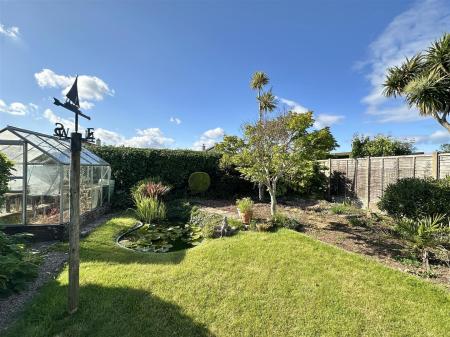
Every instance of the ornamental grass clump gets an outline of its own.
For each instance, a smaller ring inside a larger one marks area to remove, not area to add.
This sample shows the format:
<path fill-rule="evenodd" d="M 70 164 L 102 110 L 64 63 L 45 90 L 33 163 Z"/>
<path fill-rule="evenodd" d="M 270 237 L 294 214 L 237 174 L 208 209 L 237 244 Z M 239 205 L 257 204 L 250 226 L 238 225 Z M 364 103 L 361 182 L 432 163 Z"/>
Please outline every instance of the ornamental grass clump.
<path fill-rule="evenodd" d="M 250 199 L 252 198 L 245 197 L 247 198 L 238 199 L 236 200 L 236 204 L 238 211 L 243 223 L 247 225 L 250 223 L 253 215 L 253 210 L 254 202 Z"/>
<path fill-rule="evenodd" d="M 147 197 L 138 192 L 133 193 L 133 198 L 136 208 L 134 211 L 137 219 L 142 222 L 148 224 L 153 223 L 156 221 L 160 221 L 165 220 L 167 216 L 166 207 L 164 202 L 153 197 Z"/>

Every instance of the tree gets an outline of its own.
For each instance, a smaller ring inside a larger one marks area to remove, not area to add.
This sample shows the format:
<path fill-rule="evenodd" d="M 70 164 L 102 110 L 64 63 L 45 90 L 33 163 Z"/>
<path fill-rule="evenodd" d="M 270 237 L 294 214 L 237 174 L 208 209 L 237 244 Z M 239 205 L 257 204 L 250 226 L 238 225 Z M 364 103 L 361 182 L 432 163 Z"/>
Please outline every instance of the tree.
<path fill-rule="evenodd" d="M 384 95 L 388 97 L 404 96 L 410 107 L 414 106 L 418 108 L 420 114 L 424 116 L 431 116 L 450 132 L 450 122 L 449 118 L 450 110 L 450 33 L 445 33 L 441 39 L 435 42 L 424 52 L 418 54 L 411 58 L 406 58 L 406 61 L 400 66 L 395 66 L 388 69 L 385 83 L 384 84 Z"/>
<path fill-rule="evenodd" d="M 401 141 L 393 138 L 389 136 L 378 135 L 371 139 L 370 137 L 366 136 L 361 136 L 356 134 L 353 138 L 352 143 L 352 157 L 355 158 L 371 156 L 374 157 L 384 156 L 388 156 L 407 155 L 412 153 L 414 149 L 413 143 L 408 141 Z"/>
<path fill-rule="evenodd" d="M 446 152 L 450 153 L 450 144 L 442 144 L 440 148 L 440 152 Z"/>
<path fill-rule="evenodd" d="M 269 77 L 264 72 L 258 71 L 253 74 L 250 84 L 250 86 L 253 90 L 257 90 L 258 111 L 259 115 L 259 120 L 261 123 L 264 119 L 267 112 L 273 112 L 276 108 L 276 99 L 271 90 L 263 92 L 264 87 L 269 83 Z M 258 181 L 259 197 L 259 201 L 263 200 L 264 195 L 263 190 L 263 183 Z"/>
<path fill-rule="evenodd" d="M 269 192 L 271 200 L 271 215 L 276 213 L 277 202 L 276 198 L 277 182 L 281 179 L 294 179 L 307 162 L 326 157 L 325 156 L 338 145 L 337 144 L 329 129 L 311 130 L 314 120 L 311 112 L 301 113 L 288 112 L 273 119 L 244 125 L 242 138 L 235 136 L 225 136 L 223 141 L 217 145 L 217 150 L 222 153 L 221 164 L 225 166 L 233 165 L 245 178 L 253 182 L 262 182 Z"/>

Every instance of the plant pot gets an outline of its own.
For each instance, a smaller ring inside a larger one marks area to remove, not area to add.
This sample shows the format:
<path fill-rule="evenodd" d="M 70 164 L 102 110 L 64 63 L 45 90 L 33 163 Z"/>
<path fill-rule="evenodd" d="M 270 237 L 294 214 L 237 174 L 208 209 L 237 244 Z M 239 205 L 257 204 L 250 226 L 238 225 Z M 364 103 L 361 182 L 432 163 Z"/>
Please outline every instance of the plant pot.
<path fill-rule="evenodd" d="M 252 211 L 248 211 L 243 213 L 238 210 L 238 213 L 240 217 L 243 224 L 248 225 L 249 225 L 252 219 L 253 213 Z"/>

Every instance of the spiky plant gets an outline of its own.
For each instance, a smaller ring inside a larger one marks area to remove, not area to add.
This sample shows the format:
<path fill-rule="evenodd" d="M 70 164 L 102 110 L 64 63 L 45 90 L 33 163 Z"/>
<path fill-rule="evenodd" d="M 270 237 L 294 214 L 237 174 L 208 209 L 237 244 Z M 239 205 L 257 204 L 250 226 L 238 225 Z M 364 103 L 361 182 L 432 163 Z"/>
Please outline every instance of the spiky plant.
<path fill-rule="evenodd" d="M 402 65 L 392 67 L 388 69 L 383 92 L 385 96 L 391 97 L 404 96 L 410 107 L 417 107 L 421 115 L 427 116 L 431 116 L 450 132 L 450 122 L 449 118 L 450 110 L 450 33 L 445 33 L 442 38 L 435 42 L 424 52 L 418 54 L 411 58 L 406 58 L 406 60 Z"/>
<path fill-rule="evenodd" d="M 428 273 L 430 271 L 429 260 L 429 251 L 444 243 L 449 243 L 450 225 L 448 222 L 447 216 L 443 214 L 436 214 L 436 215 L 423 218 L 417 221 L 410 219 L 403 219 L 398 222 L 396 229 L 401 236 L 411 242 L 413 246 L 421 255 L 423 266 Z"/>

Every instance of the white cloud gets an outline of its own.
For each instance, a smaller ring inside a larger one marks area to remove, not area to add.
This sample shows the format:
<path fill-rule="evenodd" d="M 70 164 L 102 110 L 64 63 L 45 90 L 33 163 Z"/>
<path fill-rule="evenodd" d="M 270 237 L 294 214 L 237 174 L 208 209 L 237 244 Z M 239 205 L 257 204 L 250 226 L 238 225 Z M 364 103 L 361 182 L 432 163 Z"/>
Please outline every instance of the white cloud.
<path fill-rule="evenodd" d="M 309 109 L 305 107 L 294 101 L 279 97 L 276 98 L 283 104 L 287 106 L 290 111 L 298 113 L 304 113 L 309 111 Z"/>
<path fill-rule="evenodd" d="M 314 122 L 314 127 L 318 129 L 336 124 L 342 121 L 346 117 L 342 115 L 324 114 L 314 114 L 315 124 Z M 283 104 L 287 106 L 290 111 L 297 113 L 305 113 L 311 110 L 307 108 L 294 101 L 285 98 L 277 97 L 278 100 Z"/>
<path fill-rule="evenodd" d="M 441 37 L 443 33 L 450 30 L 450 4 L 445 0 L 426 0 L 415 2 L 411 8 L 395 17 L 381 34 L 369 47 L 369 58 L 357 64 L 357 68 L 370 68 L 367 78 L 371 86 L 370 92 L 361 100 L 367 107 L 367 113 L 378 117 L 378 122 L 400 122 L 416 120 L 421 118 L 415 109 L 409 109 L 405 104 L 383 96 L 382 91 L 382 85 L 385 80 L 386 69 L 402 63 L 406 57 L 410 57 L 427 48 L 431 42 Z"/>
<path fill-rule="evenodd" d="M 0 98 L 0 112 L 1 112 L 17 116 L 23 116 L 35 111 L 37 109 L 37 105 L 33 104 L 34 103 L 25 104 L 18 102 L 13 102 L 9 104 L 9 105 L 2 100 Z"/>
<path fill-rule="evenodd" d="M 170 122 L 177 124 L 177 125 L 181 124 L 182 121 L 178 118 L 176 117 L 170 117 Z"/>
<path fill-rule="evenodd" d="M 342 121 L 345 117 L 341 115 L 322 114 L 318 114 L 315 116 L 315 120 L 314 127 L 318 129 L 331 126 L 331 125 L 336 124 Z"/>
<path fill-rule="evenodd" d="M 133 147 L 146 148 L 163 148 L 167 147 L 175 142 L 174 139 L 164 136 L 163 132 L 158 128 L 137 129 L 135 136 L 128 138 L 116 132 L 101 128 L 99 128 L 94 130 L 95 138 L 101 140 L 103 144 L 108 145 Z M 43 117 L 53 124 L 58 123 L 62 123 L 65 127 L 70 129 L 69 133 L 74 130 L 74 123 L 73 119 L 66 119 L 57 115 L 50 109 L 46 109 L 43 114 Z M 79 126 L 80 132 L 84 132 L 85 128 L 83 126 Z"/>
<path fill-rule="evenodd" d="M 195 142 L 194 143 L 192 147 L 195 150 L 202 150 L 204 145 L 206 147 L 204 148 L 209 148 L 213 146 L 218 142 L 221 140 L 224 135 L 224 131 L 222 128 L 218 127 L 217 128 L 208 130 L 203 133 L 200 137 L 200 139 Z"/>
<path fill-rule="evenodd" d="M 19 28 L 15 26 L 7 27 L 0 23 L 0 34 L 12 39 L 16 40 L 19 39 L 20 35 Z"/>
<path fill-rule="evenodd" d="M 420 144 L 437 144 L 450 143 L 450 134 L 448 131 L 444 130 L 438 130 L 428 135 L 412 136 L 408 137 L 408 139 L 413 140 L 415 143 Z"/>
<path fill-rule="evenodd" d="M 95 76 L 81 75 L 78 78 L 78 92 L 80 100 L 80 104 L 83 109 L 90 109 L 95 105 L 90 101 L 101 101 L 106 95 L 113 96 L 114 94 L 114 90 L 109 88 L 109 86 L 101 79 Z M 62 89 L 62 95 L 65 95 L 75 80 L 75 76 L 68 76 L 56 74 L 56 73 L 49 69 L 43 69 L 42 71 L 34 74 L 36 80 L 38 85 L 43 88 L 58 88 Z"/>

